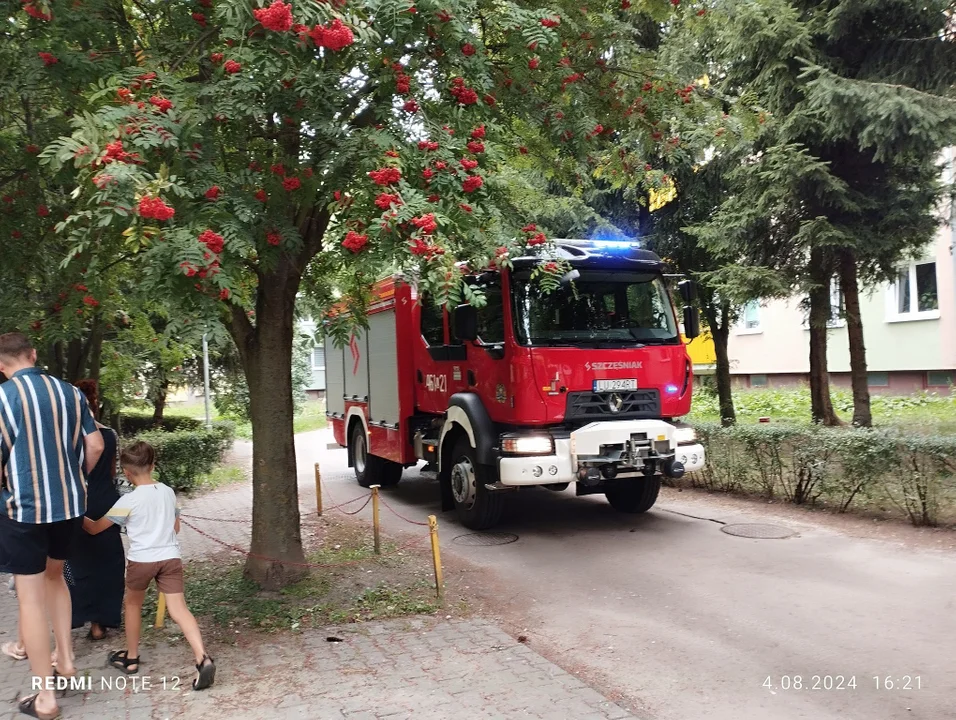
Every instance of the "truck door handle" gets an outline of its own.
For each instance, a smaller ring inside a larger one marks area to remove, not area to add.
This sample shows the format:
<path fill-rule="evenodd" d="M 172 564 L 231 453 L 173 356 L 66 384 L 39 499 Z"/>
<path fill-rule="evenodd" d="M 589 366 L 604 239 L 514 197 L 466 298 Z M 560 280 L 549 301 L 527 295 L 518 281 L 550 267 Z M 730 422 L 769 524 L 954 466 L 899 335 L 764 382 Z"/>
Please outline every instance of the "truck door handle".
<path fill-rule="evenodd" d="M 476 376 L 473 370 L 468 370 L 467 375 L 467 380 L 470 387 L 476 385 Z"/>
<path fill-rule="evenodd" d="M 417 370 L 417 381 L 421 384 L 424 380 L 423 374 L 421 370 Z"/>

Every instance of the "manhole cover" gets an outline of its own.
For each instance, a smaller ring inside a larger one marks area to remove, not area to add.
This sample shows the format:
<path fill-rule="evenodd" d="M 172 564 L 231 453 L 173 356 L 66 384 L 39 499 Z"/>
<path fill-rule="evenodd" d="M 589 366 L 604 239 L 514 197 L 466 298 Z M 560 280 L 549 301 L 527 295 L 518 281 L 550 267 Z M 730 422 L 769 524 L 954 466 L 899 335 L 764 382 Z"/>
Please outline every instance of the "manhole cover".
<path fill-rule="evenodd" d="M 768 524 L 733 524 L 721 526 L 721 531 L 734 536 L 755 539 L 783 539 L 791 537 L 798 533 L 786 527 Z"/>
<path fill-rule="evenodd" d="M 492 546 L 509 544 L 518 541 L 518 535 L 509 533 L 474 533 L 461 535 L 453 538 L 453 543 L 468 546 Z"/>

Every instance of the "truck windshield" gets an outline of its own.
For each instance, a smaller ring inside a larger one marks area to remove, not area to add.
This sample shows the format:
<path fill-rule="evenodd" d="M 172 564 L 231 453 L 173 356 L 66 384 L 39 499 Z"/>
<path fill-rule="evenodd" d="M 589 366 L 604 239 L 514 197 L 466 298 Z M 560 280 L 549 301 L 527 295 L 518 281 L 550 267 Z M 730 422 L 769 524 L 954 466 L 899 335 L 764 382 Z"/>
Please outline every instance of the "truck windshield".
<path fill-rule="evenodd" d="M 521 345 L 579 345 L 606 344 L 632 346 L 643 344 L 666 344 L 680 342 L 672 307 L 660 275 L 608 271 L 600 272 L 582 271 L 580 278 L 547 294 L 528 273 L 516 274 L 512 286 L 516 338 Z"/>

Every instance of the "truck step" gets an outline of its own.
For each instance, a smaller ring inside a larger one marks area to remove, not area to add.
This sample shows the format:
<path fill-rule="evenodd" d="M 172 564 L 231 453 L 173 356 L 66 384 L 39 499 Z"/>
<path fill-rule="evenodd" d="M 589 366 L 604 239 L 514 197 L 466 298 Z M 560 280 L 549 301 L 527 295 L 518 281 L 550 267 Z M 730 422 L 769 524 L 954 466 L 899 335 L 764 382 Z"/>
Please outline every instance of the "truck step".
<path fill-rule="evenodd" d="M 519 489 L 517 486 L 510 486 L 504 485 L 499 481 L 493 483 L 486 483 L 485 486 L 487 490 L 495 492 L 502 491 L 515 491 Z"/>

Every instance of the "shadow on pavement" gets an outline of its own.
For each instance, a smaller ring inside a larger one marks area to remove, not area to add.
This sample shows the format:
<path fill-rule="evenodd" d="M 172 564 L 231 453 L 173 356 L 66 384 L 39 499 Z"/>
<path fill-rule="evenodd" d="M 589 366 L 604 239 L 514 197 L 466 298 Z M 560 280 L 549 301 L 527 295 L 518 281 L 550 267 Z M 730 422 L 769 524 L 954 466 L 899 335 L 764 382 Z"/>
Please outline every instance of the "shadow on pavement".
<path fill-rule="evenodd" d="M 630 515 L 617 512 L 608 504 L 603 495 L 575 497 L 573 487 L 561 492 L 533 487 L 507 493 L 505 518 L 493 531 L 514 533 L 526 538 L 530 534 L 544 537 L 561 535 L 566 538 L 570 533 L 619 532 L 661 532 L 684 525 L 686 521 L 653 509 L 645 514 Z M 457 534 L 470 531 L 459 523 L 454 511 L 441 512 L 438 483 L 433 474 L 422 474 L 417 468 L 408 468 L 398 486 L 381 490 L 386 501 L 394 498 L 421 515 L 436 514 L 441 523 L 452 525 Z"/>

